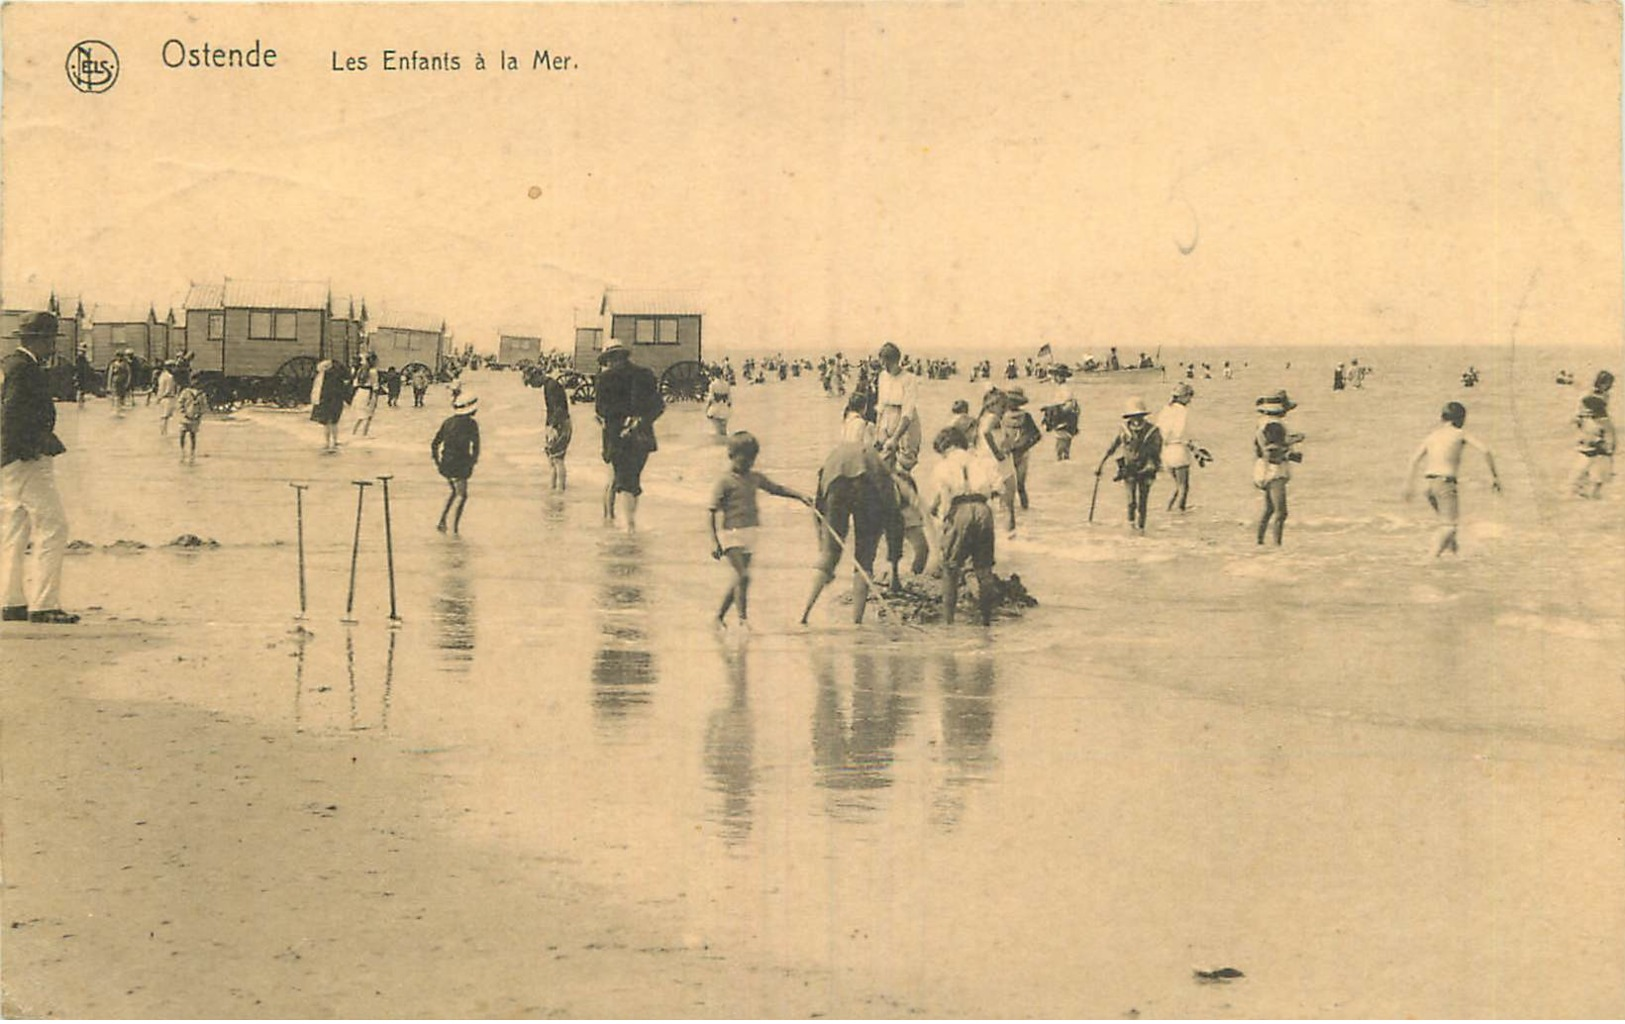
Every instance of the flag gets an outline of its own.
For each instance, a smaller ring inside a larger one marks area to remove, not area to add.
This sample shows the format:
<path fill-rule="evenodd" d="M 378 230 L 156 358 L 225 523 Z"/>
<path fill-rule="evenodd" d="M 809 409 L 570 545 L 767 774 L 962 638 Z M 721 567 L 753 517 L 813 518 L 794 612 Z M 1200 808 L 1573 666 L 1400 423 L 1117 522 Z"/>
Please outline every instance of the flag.
<path fill-rule="evenodd" d="M 1045 343 L 1038 349 L 1037 356 L 1038 360 L 1053 360 L 1052 351 L 1050 343 Z"/>

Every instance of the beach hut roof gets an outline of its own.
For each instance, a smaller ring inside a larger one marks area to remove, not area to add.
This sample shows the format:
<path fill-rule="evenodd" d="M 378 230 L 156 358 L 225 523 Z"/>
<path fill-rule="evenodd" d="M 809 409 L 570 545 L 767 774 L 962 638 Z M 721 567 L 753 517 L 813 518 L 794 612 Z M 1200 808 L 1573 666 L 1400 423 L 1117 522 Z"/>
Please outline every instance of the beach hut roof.
<path fill-rule="evenodd" d="M 702 309 L 697 295 L 691 291 L 678 290 L 623 289 L 607 289 L 600 308 L 600 314 L 607 313 L 627 315 L 702 315 Z"/>
<path fill-rule="evenodd" d="M 329 287 L 325 282 L 262 282 L 227 279 L 224 288 L 224 302 L 227 307 L 242 308 L 309 310 L 327 310 Z"/>
<path fill-rule="evenodd" d="M 156 311 L 152 305 L 113 305 L 97 304 L 87 317 L 92 324 L 145 324 L 149 322 L 149 315 L 156 317 Z"/>
<path fill-rule="evenodd" d="M 445 327 L 442 316 L 404 311 L 391 311 L 378 314 L 372 325 L 376 329 L 394 329 L 416 331 L 430 333 L 441 333 Z"/>
<path fill-rule="evenodd" d="M 192 283 L 183 302 L 183 308 L 187 310 L 210 310 L 223 309 L 225 288 L 223 283 Z"/>
<path fill-rule="evenodd" d="M 25 287 L 20 289 L 8 290 L 0 299 L 0 306 L 9 311 L 25 311 L 29 312 L 53 310 L 60 318 L 71 318 L 84 311 L 82 297 L 75 293 L 60 293 L 50 288 Z"/>

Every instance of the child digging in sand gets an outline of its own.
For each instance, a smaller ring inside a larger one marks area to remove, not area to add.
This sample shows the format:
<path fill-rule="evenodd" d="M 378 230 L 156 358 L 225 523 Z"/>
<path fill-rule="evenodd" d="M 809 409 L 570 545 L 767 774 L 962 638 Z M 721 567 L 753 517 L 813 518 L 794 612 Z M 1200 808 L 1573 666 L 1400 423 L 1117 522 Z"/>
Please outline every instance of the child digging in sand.
<path fill-rule="evenodd" d="M 760 449 L 758 440 L 751 433 L 740 431 L 728 436 L 727 447 L 730 469 L 714 487 L 709 508 L 709 516 L 714 558 L 727 560 L 734 576 L 717 613 L 718 625 L 722 624 L 730 608 L 736 607 L 740 626 L 746 626 L 751 561 L 759 520 L 757 491 L 799 501 L 811 508 L 813 499 L 774 482 L 753 468 Z"/>
<path fill-rule="evenodd" d="M 932 448 L 943 458 L 932 473 L 930 513 L 938 519 L 942 548 L 944 619 L 949 625 L 955 621 L 959 588 L 968 562 L 978 579 L 978 610 L 983 624 L 990 624 L 994 598 L 993 566 L 995 555 L 995 524 L 989 498 L 1002 490 L 1003 481 L 989 461 L 975 458 L 968 451 L 969 440 L 954 427 L 946 427 L 936 436 Z"/>

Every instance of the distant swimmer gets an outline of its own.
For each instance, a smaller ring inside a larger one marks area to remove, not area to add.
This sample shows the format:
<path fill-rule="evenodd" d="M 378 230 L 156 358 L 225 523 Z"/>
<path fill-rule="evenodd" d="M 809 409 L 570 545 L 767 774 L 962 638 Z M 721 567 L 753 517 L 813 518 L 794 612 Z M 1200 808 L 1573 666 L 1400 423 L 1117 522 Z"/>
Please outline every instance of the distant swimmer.
<path fill-rule="evenodd" d="M 753 468 L 760 449 L 759 441 L 747 431 L 732 433 L 726 442 L 730 468 L 713 488 L 709 509 L 709 521 L 714 558 L 725 559 L 735 575 L 717 613 L 718 624 L 723 623 L 730 608 L 736 608 L 740 626 L 746 625 L 751 562 L 759 524 L 757 491 L 795 500 L 812 507 L 812 499 L 773 481 Z"/>
<path fill-rule="evenodd" d="M 1261 417 L 1254 441 L 1255 461 L 1253 484 L 1262 492 L 1263 506 L 1257 529 L 1257 543 L 1263 545 L 1267 535 L 1272 535 L 1276 546 L 1282 545 L 1285 521 L 1288 515 L 1287 490 L 1292 464 L 1302 462 L 1302 454 L 1295 449 L 1304 439 L 1304 435 L 1290 432 L 1285 427 L 1284 418 L 1295 406 L 1284 389 L 1256 400 L 1255 407 Z"/>
<path fill-rule="evenodd" d="M 1603 486 L 1611 480 L 1616 443 L 1616 432 L 1609 416 L 1606 400 L 1601 395 L 1593 394 L 1584 397 L 1581 402 L 1581 409 L 1572 423 L 1579 433 L 1576 442 L 1576 464 L 1569 477 L 1569 489 L 1579 497 L 1593 499 L 1600 497 Z"/>
<path fill-rule="evenodd" d="M 1113 479 L 1124 482 L 1127 497 L 1127 512 L 1130 525 L 1140 533 L 1144 533 L 1150 488 L 1161 466 L 1162 454 L 1162 434 L 1150 421 L 1148 409 L 1140 397 L 1131 397 L 1126 404 L 1122 427 L 1104 454 L 1095 472 L 1096 477 L 1101 476 L 1105 465 L 1114 453 L 1122 451 L 1117 460 L 1117 471 Z"/>
<path fill-rule="evenodd" d="M 1448 551 L 1459 552 L 1457 541 L 1459 505 L 1457 484 L 1463 449 L 1470 446 L 1482 452 L 1492 476 L 1492 489 L 1499 494 L 1501 486 L 1491 450 L 1463 429 L 1467 411 L 1461 403 L 1451 402 L 1446 404 L 1441 414 L 1442 424 L 1426 437 L 1412 459 L 1404 495 L 1408 502 L 1413 495 L 1416 472 L 1421 468 L 1427 481 L 1427 495 L 1430 506 L 1436 511 L 1440 523 L 1434 547 L 1435 558 Z"/>

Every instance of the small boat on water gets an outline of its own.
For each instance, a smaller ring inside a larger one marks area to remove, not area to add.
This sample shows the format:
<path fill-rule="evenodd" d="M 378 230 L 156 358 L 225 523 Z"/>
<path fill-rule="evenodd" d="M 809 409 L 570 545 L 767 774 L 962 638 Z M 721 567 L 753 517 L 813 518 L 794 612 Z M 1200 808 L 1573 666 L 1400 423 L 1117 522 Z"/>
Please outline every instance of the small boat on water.
<path fill-rule="evenodd" d="M 1068 378 L 1069 383 L 1104 383 L 1149 381 L 1162 380 L 1165 376 L 1165 367 L 1158 364 L 1149 366 L 1126 367 L 1114 370 L 1099 367 L 1087 370 L 1073 367 Z"/>

